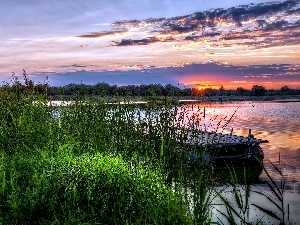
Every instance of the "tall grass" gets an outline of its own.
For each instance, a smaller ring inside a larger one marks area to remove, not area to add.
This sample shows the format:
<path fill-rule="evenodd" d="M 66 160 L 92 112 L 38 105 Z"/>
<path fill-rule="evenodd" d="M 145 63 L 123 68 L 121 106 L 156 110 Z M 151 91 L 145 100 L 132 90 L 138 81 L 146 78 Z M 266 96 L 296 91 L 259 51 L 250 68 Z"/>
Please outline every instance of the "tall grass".
<path fill-rule="evenodd" d="M 79 101 L 67 107 L 48 107 L 39 99 L 35 99 L 35 95 L 19 95 L 8 99 L 0 98 L 0 105 L 0 223 L 7 224 L 154 224 L 211 224 L 215 198 L 221 197 L 227 207 L 227 211 L 219 213 L 227 216 L 237 212 L 216 190 L 216 186 L 212 178 L 211 162 L 205 160 L 206 148 L 196 145 L 188 147 L 179 143 L 191 141 L 202 132 L 201 121 L 205 116 L 199 107 L 195 115 L 187 117 L 188 112 L 183 106 L 180 111 L 171 101 L 161 100 L 159 104 L 138 105 L 134 104 L 108 104 L 100 100 Z M 243 216 L 247 214 L 249 185 L 244 196 L 234 189 L 238 206 L 242 210 Z M 194 126 L 177 132 L 186 123 Z M 235 176 L 232 172 L 232 180 L 235 181 Z M 246 222 L 246 216 L 241 218 Z M 188 136 L 188 131 L 193 133 Z"/>
<path fill-rule="evenodd" d="M 16 101 L 1 101 L 1 147 L 0 177 L 1 183 L 0 197 L 1 201 L 0 212 L 0 222 L 16 224 L 47 224 L 51 223 L 68 224 L 88 223 L 113 224 L 187 224 L 191 222 L 187 210 L 187 205 L 178 194 L 167 187 L 161 175 L 152 164 L 142 166 L 139 162 L 141 157 L 149 159 L 155 154 L 151 150 L 155 144 L 149 143 L 156 140 L 151 139 L 148 144 L 142 144 L 147 140 L 139 129 L 139 127 L 133 126 L 131 105 L 129 108 L 118 105 L 109 107 L 102 103 L 92 104 L 77 104 L 73 106 L 59 109 L 59 117 L 53 115 L 53 109 L 41 104 L 20 100 Z"/>

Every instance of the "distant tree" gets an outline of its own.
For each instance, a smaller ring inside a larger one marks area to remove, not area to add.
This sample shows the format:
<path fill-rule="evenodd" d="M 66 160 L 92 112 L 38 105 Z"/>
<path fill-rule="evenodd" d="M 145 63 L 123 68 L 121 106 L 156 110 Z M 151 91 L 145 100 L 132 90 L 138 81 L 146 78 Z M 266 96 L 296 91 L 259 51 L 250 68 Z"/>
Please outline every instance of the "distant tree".
<path fill-rule="evenodd" d="M 211 96 L 212 94 L 212 88 L 206 88 L 201 91 L 203 91 L 203 95 L 206 96 Z"/>
<path fill-rule="evenodd" d="M 283 86 L 280 90 L 280 94 L 283 95 L 288 95 L 293 94 L 294 90 L 289 88 L 288 86 Z"/>
<path fill-rule="evenodd" d="M 225 89 L 222 85 L 219 89 L 219 95 L 224 95 L 225 93 Z"/>
<path fill-rule="evenodd" d="M 236 94 L 242 96 L 248 95 L 250 91 L 241 87 L 238 87 L 236 91 Z"/>
<path fill-rule="evenodd" d="M 223 86 L 218 89 L 214 89 L 210 87 L 199 90 L 198 88 L 186 88 L 180 89 L 179 87 L 168 84 L 164 86 L 160 84 L 138 85 L 119 86 L 115 85 L 110 85 L 107 83 L 98 83 L 94 85 L 78 84 L 73 83 L 63 86 L 48 86 L 48 78 L 42 83 L 35 84 L 32 80 L 29 79 L 25 71 L 23 71 L 24 82 L 20 82 L 17 76 L 13 72 L 12 77 L 12 83 L 3 84 L 0 88 L 0 97 L 7 99 L 13 97 L 18 99 L 22 96 L 30 96 L 33 94 L 38 94 L 55 99 L 60 98 L 63 96 L 71 97 L 82 96 L 103 96 L 101 97 L 110 96 L 142 96 L 146 97 L 161 96 L 196 96 L 200 95 L 205 96 L 216 96 L 220 95 L 225 96 L 235 95 L 244 96 L 250 95 L 259 96 L 268 95 L 266 96 L 281 95 L 295 95 L 300 94 L 300 89 L 292 89 L 287 86 L 284 86 L 280 89 L 272 89 L 266 90 L 264 86 L 254 85 L 250 91 L 239 86 L 236 90 L 225 90 Z"/>
<path fill-rule="evenodd" d="M 266 90 L 264 86 L 254 85 L 253 86 L 251 90 L 252 94 L 255 96 L 264 96 L 266 92 Z"/>
<path fill-rule="evenodd" d="M 275 96 L 280 94 L 280 92 L 279 94 L 280 90 L 270 89 L 268 90 L 267 90 L 265 95 L 270 96 Z"/>
<path fill-rule="evenodd" d="M 183 96 L 192 96 L 193 93 L 191 92 L 193 91 L 192 88 L 184 88 L 182 91 Z"/>
<path fill-rule="evenodd" d="M 181 89 L 170 84 L 168 84 L 164 86 L 164 89 L 163 94 L 166 96 L 179 96 L 181 92 Z"/>
<path fill-rule="evenodd" d="M 203 90 L 204 94 L 204 96 L 208 96 L 206 97 L 211 96 L 216 96 L 217 95 L 219 91 L 216 89 L 214 89 L 210 87 L 211 88 L 206 88 Z"/>

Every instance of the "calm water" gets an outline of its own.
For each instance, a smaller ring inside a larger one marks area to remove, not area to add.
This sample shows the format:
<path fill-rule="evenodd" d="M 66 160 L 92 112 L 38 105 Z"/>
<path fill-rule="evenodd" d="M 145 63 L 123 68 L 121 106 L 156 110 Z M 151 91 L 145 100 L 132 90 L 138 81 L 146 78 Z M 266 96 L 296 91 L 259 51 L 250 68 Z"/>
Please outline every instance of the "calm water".
<path fill-rule="evenodd" d="M 259 138 L 270 141 L 261 145 L 265 155 L 264 164 L 268 171 L 277 182 L 281 182 L 281 176 L 275 171 L 269 161 L 275 164 L 283 173 L 285 180 L 285 192 L 284 196 L 287 219 L 287 206 L 289 205 L 290 222 L 293 224 L 300 224 L 300 102 L 288 102 L 284 103 L 268 102 L 236 102 L 232 103 L 226 103 L 222 104 L 218 103 L 208 104 L 187 104 L 180 110 L 191 113 L 189 115 L 198 114 L 202 121 L 199 125 L 203 129 L 228 133 L 233 129 L 233 134 L 247 136 L 250 128 L 252 133 L 257 138 Z M 268 208 L 268 204 L 272 207 L 265 199 L 254 195 L 250 200 Z M 267 192 L 266 188 L 257 184 L 254 188 L 263 188 Z M 273 220 L 267 220 L 266 223 L 273 224 Z M 267 179 L 266 175 L 262 174 L 261 179 Z M 228 189 L 228 193 L 229 199 L 232 192 Z M 230 122 L 226 126 L 226 122 L 231 118 Z"/>
<path fill-rule="evenodd" d="M 296 191 L 300 193 L 300 102 L 275 103 L 271 102 L 236 102 L 234 103 L 228 103 L 220 104 L 216 103 L 212 104 L 194 104 L 186 105 L 182 111 L 189 112 L 190 115 L 199 114 L 202 121 L 200 126 L 203 129 L 228 133 L 233 129 L 233 134 L 247 136 L 250 128 L 252 133 L 257 138 L 259 138 L 270 141 L 267 143 L 261 144 L 265 154 L 265 162 L 266 166 L 269 166 L 267 160 L 269 160 L 280 167 L 284 172 L 287 181 Z M 230 118 L 231 119 L 227 126 L 223 127 Z M 205 109 L 205 117 L 204 114 L 204 107 Z"/>

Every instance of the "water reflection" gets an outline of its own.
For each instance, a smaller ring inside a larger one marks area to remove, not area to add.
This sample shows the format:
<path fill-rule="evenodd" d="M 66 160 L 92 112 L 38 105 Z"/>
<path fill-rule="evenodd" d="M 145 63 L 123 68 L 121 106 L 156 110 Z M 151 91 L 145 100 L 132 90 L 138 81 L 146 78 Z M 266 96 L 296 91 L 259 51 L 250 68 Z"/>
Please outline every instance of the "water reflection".
<path fill-rule="evenodd" d="M 213 169 L 212 177 L 214 182 L 221 183 L 230 183 L 234 179 L 236 183 L 243 184 L 247 183 L 250 184 L 255 184 L 264 182 L 260 179 L 260 177 L 263 171 L 263 167 L 257 165 L 256 166 L 236 167 L 229 167 L 231 168 L 225 167 L 218 167 Z"/>
<path fill-rule="evenodd" d="M 279 221 L 265 213 L 263 213 L 257 208 L 252 205 L 255 204 L 273 212 L 280 218 L 284 218 L 282 212 L 283 212 L 286 224 L 299 224 L 300 218 L 299 194 L 291 192 L 284 192 L 284 202 L 283 211 L 279 209 L 264 196 L 265 195 L 271 196 L 274 194 L 268 190 L 262 185 L 251 185 L 251 191 L 249 197 L 249 214 L 247 211 L 247 222 L 254 224 L 258 223 L 259 224 L 279 224 Z M 212 214 L 212 221 L 217 222 L 219 221 L 219 217 L 223 222 L 227 221 L 224 218 L 220 217 L 218 210 L 224 212 L 226 211 L 226 207 L 222 201 L 218 198 L 215 198 L 213 203 L 214 207 Z M 232 205 L 236 205 L 235 198 L 233 191 L 233 187 L 229 186 L 227 187 L 221 186 L 223 187 L 219 187 L 223 197 L 229 201 Z M 236 187 L 241 193 L 245 193 L 245 187 L 241 185 Z M 236 211 L 238 209 L 235 207 Z M 238 221 L 238 219 L 235 220 Z"/>
<path fill-rule="evenodd" d="M 270 142 L 261 145 L 264 151 L 265 157 L 264 163 L 268 171 L 273 177 L 279 181 L 280 177 L 277 173 L 273 171 L 273 166 L 268 162 L 270 161 L 280 168 L 283 172 L 286 179 L 287 189 L 295 190 L 300 193 L 300 134 L 299 130 L 300 124 L 300 102 L 288 102 L 284 103 L 270 102 L 235 102 L 222 104 L 218 103 L 206 104 L 189 104 L 182 107 L 179 111 L 184 112 L 190 115 L 197 114 L 200 122 L 196 124 L 199 128 L 227 133 L 230 133 L 233 128 L 233 134 L 247 136 L 250 128 L 256 138 L 265 139 Z M 261 178 L 266 178 L 264 174 Z"/>
<path fill-rule="evenodd" d="M 300 136 L 299 128 L 300 126 L 300 102 L 274 103 L 276 102 L 232 102 L 234 103 L 217 104 L 219 103 L 209 104 L 192 104 L 186 105 L 180 110 L 188 112 L 191 114 L 199 114 L 200 119 L 199 128 L 228 133 L 233 129 L 233 134 L 247 136 L 250 128 L 255 137 L 268 141 L 270 143 L 260 144 L 264 151 L 265 159 L 263 163 L 267 171 L 277 183 L 285 181 L 285 191 L 283 196 L 285 213 L 285 220 L 292 224 L 299 224 L 300 218 Z M 254 203 L 272 211 L 279 215 L 280 213 L 269 200 L 253 192 L 250 196 L 250 204 Z M 252 180 L 252 190 L 258 190 L 271 196 L 272 194 L 264 182 L 269 180 L 265 172 L 260 175 L 258 180 Z M 230 171 L 223 168 L 218 170 L 214 171 L 214 178 L 223 180 L 230 177 Z M 254 207 L 250 207 L 249 221 L 256 222 L 260 219 L 262 215 L 260 211 Z M 224 190 L 224 185 L 222 185 L 222 193 L 230 202 L 234 202 L 234 197 L 230 188 Z M 277 220 L 264 215 L 261 222 L 268 224 L 279 224 Z M 225 206 L 216 202 L 216 209 L 223 211 L 225 210 Z M 284 174 L 284 181 L 280 174 L 274 168 L 270 161 Z M 259 174 L 261 171 L 254 168 L 249 170 L 255 174 Z M 242 184 L 243 178 L 242 173 L 238 173 L 238 177 Z M 212 219 L 217 221 L 218 211 L 212 213 L 217 217 Z M 239 168 L 235 171 L 243 171 L 243 168 Z"/>

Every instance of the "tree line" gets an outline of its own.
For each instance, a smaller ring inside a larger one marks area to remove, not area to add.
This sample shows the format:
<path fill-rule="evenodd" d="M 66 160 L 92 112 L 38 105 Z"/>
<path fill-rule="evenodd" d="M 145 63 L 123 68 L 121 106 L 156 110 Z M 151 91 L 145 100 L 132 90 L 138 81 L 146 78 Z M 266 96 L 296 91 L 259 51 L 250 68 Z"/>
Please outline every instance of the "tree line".
<path fill-rule="evenodd" d="M 233 91 L 232 89 L 228 90 L 223 87 L 221 87 L 218 89 L 209 88 L 199 89 L 195 87 L 193 88 L 184 88 L 182 89 L 176 86 L 170 84 L 164 85 L 159 84 L 139 85 L 130 85 L 124 86 L 110 85 L 107 83 L 99 83 L 94 85 L 78 84 L 69 84 L 64 86 L 54 87 L 49 87 L 48 94 L 55 96 L 60 95 L 80 95 L 113 96 L 139 96 L 143 97 L 150 96 L 214 96 L 263 96 L 286 95 L 300 95 L 300 90 L 296 89 L 292 89 L 287 86 L 284 86 L 278 90 L 272 89 L 267 90 L 264 86 L 257 85 L 253 85 L 252 89 L 250 90 L 239 87 Z"/>
<path fill-rule="evenodd" d="M 42 94 L 46 96 L 51 96 L 55 98 L 59 96 L 104 96 L 128 96 L 137 97 L 160 96 L 170 96 L 168 97 L 177 96 L 204 96 L 208 97 L 213 96 L 269 96 L 282 95 L 280 96 L 289 95 L 300 95 L 300 89 L 292 89 L 287 86 L 284 86 L 278 90 L 272 89 L 267 90 L 263 85 L 253 85 L 251 91 L 242 87 L 232 90 L 233 89 L 227 90 L 222 85 L 219 89 L 207 88 L 200 89 L 196 87 L 180 88 L 171 84 L 163 85 L 159 84 L 139 85 L 132 85 L 122 86 L 112 85 L 103 82 L 92 85 L 82 84 L 70 84 L 62 86 L 50 86 L 47 80 L 42 84 L 34 84 L 34 81 L 29 79 L 25 71 L 23 73 L 24 82 L 20 82 L 17 77 L 13 74 L 12 84 L 2 84 L 0 91 L 2 97 L 9 92 L 14 92 L 18 95 L 22 94 L 24 95 L 33 94 Z"/>

